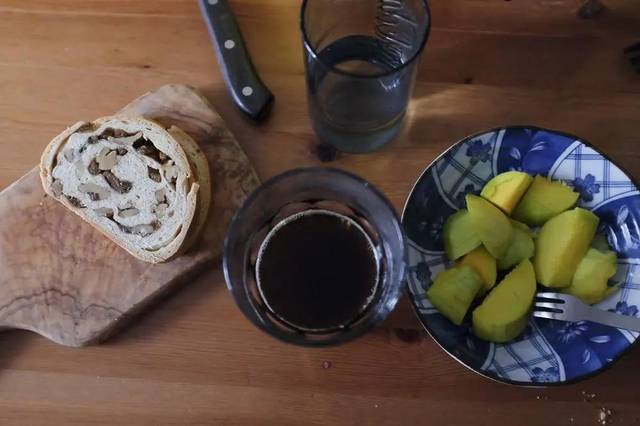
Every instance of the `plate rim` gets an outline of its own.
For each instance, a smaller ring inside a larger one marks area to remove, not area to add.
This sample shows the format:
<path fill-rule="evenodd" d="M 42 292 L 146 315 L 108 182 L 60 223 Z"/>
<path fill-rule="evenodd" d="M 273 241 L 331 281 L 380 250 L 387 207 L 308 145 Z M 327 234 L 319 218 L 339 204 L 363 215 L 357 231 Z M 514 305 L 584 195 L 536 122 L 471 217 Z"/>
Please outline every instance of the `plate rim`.
<path fill-rule="evenodd" d="M 575 384 L 591 378 L 608 370 L 640 343 L 640 335 L 614 359 L 595 370 L 568 380 L 561 380 L 554 382 L 522 382 L 501 377 L 496 374 L 480 370 L 469 365 L 457 356 L 453 354 L 444 347 L 431 329 L 422 318 L 416 305 L 408 284 L 408 278 L 404 278 L 407 283 L 404 291 L 409 299 L 413 311 L 423 328 L 435 343 L 447 354 L 456 361 L 476 374 L 495 382 L 517 387 L 534 388 L 548 388 Z M 400 217 L 403 228 L 407 207 L 413 195 L 417 185 L 421 182 L 426 173 L 443 157 L 457 147 L 471 139 L 490 133 L 504 130 L 523 129 L 548 132 L 578 141 L 597 152 L 623 172 L 639 191 L 640 187 L 638 182 L 628 170 L 620 165 L 600 149 L 587 140 L 567 132 L 533 125 L 518 124 L 514 125 L 497 126 L 468 135 L 459 139 L 437 156 L 426 166 L 415 180 L 409 192 L 404 204 Z"/>

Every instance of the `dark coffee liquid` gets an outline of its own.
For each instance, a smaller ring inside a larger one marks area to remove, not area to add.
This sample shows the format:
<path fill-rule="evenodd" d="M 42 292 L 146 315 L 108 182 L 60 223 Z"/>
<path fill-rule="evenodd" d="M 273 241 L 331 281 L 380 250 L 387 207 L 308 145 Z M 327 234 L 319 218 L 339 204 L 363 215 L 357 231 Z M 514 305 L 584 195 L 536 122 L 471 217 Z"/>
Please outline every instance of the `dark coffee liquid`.
<path fill-rule="evenodd" d="M 345 326 L 357 318 L 366 308 L 376 290 L 378 278 L 378 264 L 374 249 L 366 235 L 353 221 L 341 216 L 319 211 L 310 211 L 290 217 L 287 222 L 275 228 L 263 244 L 256 269 L 260 291 L 265 303 L 277 316 L 290 325 L 305 330 L 325 331 Z"/>

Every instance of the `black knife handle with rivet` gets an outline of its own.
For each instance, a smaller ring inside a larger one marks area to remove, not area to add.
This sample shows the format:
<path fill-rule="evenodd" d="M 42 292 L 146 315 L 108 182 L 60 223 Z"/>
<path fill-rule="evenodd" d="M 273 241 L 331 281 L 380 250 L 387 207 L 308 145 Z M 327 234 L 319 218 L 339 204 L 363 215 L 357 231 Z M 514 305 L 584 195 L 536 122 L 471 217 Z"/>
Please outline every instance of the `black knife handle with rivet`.
<path fill-rule="evenodd" d="M 244 43 L 237 23 L 227 0 L 198 0 L 204 18 L 214 45 L 225 82 L 237 106 L 252 119 L 259 120 L 265 117 L 274 99 L 273 95 L 260 79 L 252 63 Z"/>

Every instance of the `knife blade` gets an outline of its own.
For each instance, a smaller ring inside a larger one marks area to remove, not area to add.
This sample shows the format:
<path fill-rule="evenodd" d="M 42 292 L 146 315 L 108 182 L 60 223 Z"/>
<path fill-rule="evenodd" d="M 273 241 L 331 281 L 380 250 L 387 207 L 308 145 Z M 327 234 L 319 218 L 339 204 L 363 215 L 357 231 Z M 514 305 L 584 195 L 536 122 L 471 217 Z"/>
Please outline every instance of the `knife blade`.
<path fill-rule="evenodd" d="M 213 43 L 225 83 L 237 107 L 255 121 L 259 121 L 267 115 L 274 100 L 274 95 L 261 80 L 254 67 L 246 48 L 232 10 L 227 0 L 198 0 L 203 17 L 207 25 L 209 34 Z"/>

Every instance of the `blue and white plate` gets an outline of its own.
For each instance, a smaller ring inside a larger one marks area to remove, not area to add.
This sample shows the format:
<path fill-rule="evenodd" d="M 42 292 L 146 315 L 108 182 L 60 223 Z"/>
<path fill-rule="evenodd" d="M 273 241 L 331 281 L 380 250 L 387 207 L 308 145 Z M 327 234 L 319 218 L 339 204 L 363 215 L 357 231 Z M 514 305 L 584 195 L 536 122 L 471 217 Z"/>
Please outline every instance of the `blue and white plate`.
<path fill-rule="evenodd" d="M 444 350 L 467 367 L 487 377 L 506 383 L 524 385 L 543 385 L 573 382 L 590 376 L 610 365 L 636 342 L 639 334 L 590 322 L 563 322 L 531 318 L 524 334 L 509 344 L 493 344 L 477 339 L 471 331 L 469 322 L 457 327 L 436 311 L 426 296 L 426 292 L 436 274 L 449 265 L 443 250 L 442 233 L 443 225 L 448 216 L 465 206 L 465 194 L 470 193 L 478 194 L 486 182 L 499 173 L 511 170 L 518 170 L 563 181 L 580 193 L 579 206 L 590 209 L 600 217 L 599 232 L 605 234 L 618 256 L 618 272 L 613 279 L 622 284 L 621 290 L 597 306 L 602 309 L 614 311 L 624 315 L 638 316 L 640 304 L 640 193 L 632 179 L 609 159 L 588 143 L 568 134 L 532 127 L 507 127 L 487 131 L 467 138 L 455 144 L 426 169 L 416 183 L 405 205 L 402 221 L 409 239 L 408 289 L 417 314 L 426 329 Z"/>

